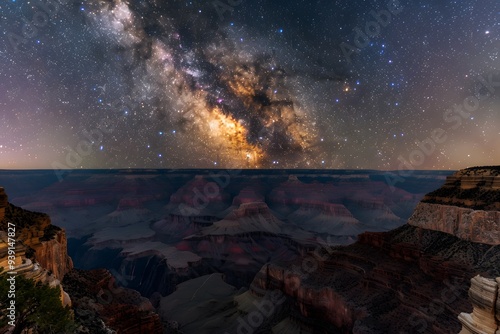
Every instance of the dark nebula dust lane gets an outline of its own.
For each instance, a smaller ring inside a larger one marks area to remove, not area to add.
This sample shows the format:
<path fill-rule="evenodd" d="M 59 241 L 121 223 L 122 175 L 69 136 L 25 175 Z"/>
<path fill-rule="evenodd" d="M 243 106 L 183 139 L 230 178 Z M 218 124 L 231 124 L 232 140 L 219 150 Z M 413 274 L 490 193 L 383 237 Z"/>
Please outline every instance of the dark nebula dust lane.
<path fill-rule="evenodd" d="M 4 29 L 4 43 L 0 55 L 2 93 L 0 97 L 0 168 L 50 168 L 57 166 L 92 168 L 142 167 L 153 168 L 213 167 L 232 168 L 397 168 L 436 127 L 447 130 L 447 140 L 438 144 L 417 168 L 456 168 L 465 164 L 491 164 L 500 157 L 498 147 L 499 98 L 494 94 L 455 128 L 445 112 L 470 96 L 479 76 L 495 75 L 498 68 L 498 42 L 500 5 L 494 1 L 436 4 L 429 1 L 405 2 L 337 2 L 199 1 L 59 1 L 43 1 L 32 4 L 11 0 L 1 6 Z M 371 21 L 377 24 L 379 31 L 361 43 L 359 36 Z M 380 13 L 389 13 L 390 17 L 382 23 Z M 67 159 L 76 151 L 80 159 Z M 388 8 L 399 8 L 392 15 Z"/>

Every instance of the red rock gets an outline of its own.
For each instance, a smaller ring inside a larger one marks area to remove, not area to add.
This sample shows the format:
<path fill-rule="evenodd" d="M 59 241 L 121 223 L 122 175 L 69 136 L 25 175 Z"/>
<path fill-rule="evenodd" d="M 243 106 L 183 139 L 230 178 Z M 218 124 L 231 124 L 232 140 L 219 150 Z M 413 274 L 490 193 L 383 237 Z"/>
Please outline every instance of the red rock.
<path fill-rule="evenodd" d="M 62 230 L 57 232 L 52 239 L 30 246 L 35 250 L 35 257 L 42 267 L 52 272 L 57 279 L 62 280 L 65 274 L 73 268 L 73 263 L 67 252 L 67 241 L 65 232 Z"/>
<path fill-rule="evenodd" d="M 182 241 L 176 245 L 176 248 L 181 251 L 191 251 L 192 249 L 191 245 L 186 241 Z"/>
<path fill-rule="evenodd" d="M 78 270 L 72 270 L 65 278 L 63 284 L 72 296 L 75 309 L 78 315 L 79 310 L 94 310 L 107 326 L 121 334 L 162 334 L 163 330 L 160 318 L 154 311 L 153 307 L 149 300 L 141 296 L 137 291 L 117 286 L 114 278 L 109 271 L 102 269 L 88 271 Z"/>

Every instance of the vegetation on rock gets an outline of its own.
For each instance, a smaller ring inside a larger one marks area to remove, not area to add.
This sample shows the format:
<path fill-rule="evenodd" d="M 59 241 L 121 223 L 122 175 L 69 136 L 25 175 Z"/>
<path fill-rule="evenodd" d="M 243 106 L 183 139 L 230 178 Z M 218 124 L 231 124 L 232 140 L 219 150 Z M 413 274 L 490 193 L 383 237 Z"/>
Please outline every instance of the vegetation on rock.
<path fill-rule="evenodd" d="M 21 275 L 16 276 L 15 295 L 16 317 L 15 326 L 12 334 L 19 334 L 26 330 L 30 330 L 34 333 L 46 334 L 73 333 L 76 327 L 72 319 L 72 313 L 69 307 L 63 307 L 60 298 L 61 291 L 59 287 L 50 287 L 49 285 L 29 279 Z M 7 280 L 8 276 L 4 273 L 0 275 L 0 304 L 1 314 L 7 314 L 6 310 L 10 302 L 8 297 L 9 285 Z M 0 329 L 8 325 L 9 319 L 4 316 L 0 318 Z"/>

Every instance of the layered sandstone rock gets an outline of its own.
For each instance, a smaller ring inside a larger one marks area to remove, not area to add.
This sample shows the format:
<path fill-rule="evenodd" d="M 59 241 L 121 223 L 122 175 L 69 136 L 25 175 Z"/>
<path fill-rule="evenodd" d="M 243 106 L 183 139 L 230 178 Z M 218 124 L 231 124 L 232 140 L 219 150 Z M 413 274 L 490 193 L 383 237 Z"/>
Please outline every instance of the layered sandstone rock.
<path fill-rule="evenodd" d="M 0 188 L 0 232 L 0 267 L 5 271 L 11 271 L 30 279 L 59 287 L 61 291 L 61 301 L 64 306 L 71 306 L 71 298 L 64 290 L 60 283 L 65 274 L 74 267 L 71 260 L 67 253 L 67 242 L 65 232 L 59 228 L 51 225 L 49 217 L 44 214 L 27 211 L 10 204 L 3 188 Z M 8 249 L 15 244 L 15 263 L 13 268 L 9 267 L 8 256 Z"/>
<path fill-rule="evenodd" d="M 175 214 L 179 214 L 183 216 L 191 216 L 212 215 L 222 211 L 229 206 L 230 196 L 225 190 L 216 183 L 209 180 L 198 174 L 193 180 L 185 184 L 170 196 L 170 202 L 166 207 L 169 212 Z"/>
<path fill-rule="evenodd" d="M 305 183 L 295 176 L 290 176 L 288 180 L 271 190 L 266 200 L 270 207 L 288 220 L 309 231 L 337 235 L 350 235 L 354 237 L 365 230 L 376 231 L 386 231 L 404 224 L 405 220 L 410 214 L 421 195 L 417 196 L 401 189 L 390 189 L 386 183 L 372 180 L 369 175 L 359 175 L 334 177 L 328 183 L 316 182 Z"/>
<path fill-rule="evenodd" d="M 500 305 L 499 286 L 500 278 L 495 279 L 487 279 L 479 275 L 471 279 L 471 286 L 469 292 L 469 297 L 473 306 L 473 311 L 471 314 L 461 313 L 458 318 L 462 324 L 462 329 L 460 334 L 496 334 L 500 333 L 500 311 L 497 307 Z"/>
<path fill-rule="evenodd" d="M 35 256 L 38 263 L 43 267 L 50 271 L 60 280 L 62 280 L 65 274 L 73 268 L 73 263 L 67 252 L 67 238 L 64 230 L 58 230 L 51 239 L 35 244 L 29 246 L 35 251 Z"/>
<path fill-rule="evenodd" d="M 409 219 L 408 224 L 418 227 L 448 233 L 456 236 L 464 240 L 493 245 L 500 245 L 500 211 L 492 211 L 476 210 L 469 208 L 439 204 L 423 203 L 419 203 L 411 218 Z"/>
<path fill-rule="evenodd" d="M 201 235 L 235 235 L 256 232 L 266 232 L 274 234 L 281 233 L 284 223 L 275 217 L 269 209 L 266 203 L 262 202 L 252 202 L 250 203 L 244 203 L 232 211 L 223 219 L 206 228 L 201 231 Z"/>
<path fill-rule="evenodd" d="M 479 210 L 500 210 L 500 166 L 494 167 L 474 167 L 461 170 L 448 177 L 445 184 L 440 188 L 426 195 L 421 202 L 451 205 Z"/>
<path fill-rule="evenodd" d="M 257 184 L 257 185 L 250 186 L 243 188 L 237 196 L 233 198 L 232 204 L 237 207 L 244 203 L 261 202 L 265 202 L 264 190 Z"/>
<path fill-rule="evenodd" d="M 448 177 L 446 183 L 439 189 L 428 194 L 417 207 L 407 223 L 411 225 L 427 229 L 448 233 L 456 236 L 461 239 L 474 242 L 492 245 L 500 245 L 500 168 L 495 167 L 485 168 L 475 167 L 459 171 Z"/>
<path fill-rule="evenodd" d="M 452 256 L 446 248 L 464 247 L 464 253 L 486 252 L 472 243 L 465 245 L 458 238 L 434 231 L 426 231 L 407 225 L 389 233 L 365 233 L 355 245 L 323 249 L 318 252 L 323 258 L 312 252 L 294 262 L 266 265 L 256 277 L 251 286 L 252 293 L 262 296 L 266 293 L 277 290 L 287 298 L 286 307 L 290 308 L 291 319 L 307 332 L 322 332 L 323 328 L 330 328 L 331 332 L 360 333 L 458 333 L 460 326 L 457 317 L 459 308 L 467 307 L 466 283 L 471 271 L 469 265 L 460 264 L 462 253 Z M 493 255 L 499 255 L 497 250 Z"/>
<path fill-rule="evenodd" d="M 446 186 L 454 186 L 457 182 L 460 183 L 460 187 L 463 189 L 468 189 L 475 188 L 479 184 L 481 187 L 500 190 L 500 170 L 499 166 L 492 166 L 490 167 L 474 167 L 461 170 L 457 172 L 453 175 L 447 178 Z"/>
<path fill-rule="evenodd" d="M 7 197 L 2 189 L 0 193 L 0 206 L 3 207 L 0 234 L 0 265 L 5 271 L 10 269 L 18 275 L 59 288 L 61 292 L 60 298 L 63 305 L 72 307 L 78 327 L 78 333 L 109 333 L 111 328 L 120 333 L 132 334 L 143 333 L 163 333 L 162 326 L 159 318 L 150 302 L 136 291 L 129 289 L 118 287 L 113 276 L 107 270 L 87 271 L 77 271 L 73 269 L 72 261 L 67 252 L 67 241 L 65 231 L 51 224 L 50 217 L 42 213 L 32 212 L 15 206 L 7 202 Z M 8 249 L 15 243 L 15 262 L 13 268 L 9 267 L 8 256 Z M 15 226 L 14 237 L 9 236 L 6 232 L 8 226 Z M 61 284 L 64 276 L 65 283 Z"/>
<path fill-rule="evenodd" d="M 70 297 L 60 284 L 60 280 L 49 270 L 28 257 L 27 253 L 30 249 L 26 246 L 16 241 L 14 249 L 15 251 L 15 260 L 12 268 L 8 260 L 8 255 L 9 247 L 12 247 L 12 239 L 9 239 L 8 234 L 0 230 L 0 272 L 5 271 L 15 272 L 18 275 L 22 275 L 27 278 L 47 284 L 53 287 L 59 287 L 60 291 L 60 298 L 63 306 L 71 306 L 72 302 Z"/>
<path fill-rule="evenodd" d="M 33 212 L 17 207 L 9 203 L 6 208 L 5 216 L 2 222 L 3 226 L 7 226 L 9 222 L 11 226 L 15 226 L 15 239 L 28 248 L 33 255 L 33 259 L 37 262 L 44 268 L 54 274 L 55 278 L 62 280 L 65 274 L 73 268 L 73 263 L 67 252 L 67 241 L 65 231 L 51 224 L 50 217 L 45 214 Z"/>

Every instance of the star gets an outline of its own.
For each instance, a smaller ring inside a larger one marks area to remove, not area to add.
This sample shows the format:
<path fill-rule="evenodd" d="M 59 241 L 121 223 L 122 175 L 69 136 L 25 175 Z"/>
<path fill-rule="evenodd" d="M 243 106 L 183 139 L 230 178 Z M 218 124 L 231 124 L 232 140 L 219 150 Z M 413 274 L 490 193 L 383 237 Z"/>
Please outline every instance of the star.
<path fill-rule="evenodd" d="M 65 146 L 76 152 L 80 142 L 94 143 L 92 155 L 82 159 L 81 167 L 118 168 L 133 166 L 171 168 L 229 168 L 316 168 L 333 157 L 336 168 L 398 168 L 400 155 L 407 158 L 434 129 L 446 129 L 448 140 L 435 149 L 448 159 L 438 165 L 448 169 L 463 168 L 456 152 L 463 142 L 487 147 L 470 158 L 479 163 L 495 164 L 500 158 L 500 153 L 492 143 L 497 142 L 500 120 L 491 107 L 499 104 L 499 97 L 482 84 L 497 67 L 496 30 L 500 5 L 496 0 L 485 0 L 480 4 L 489 11 L 470 10 L 478 5 L 472 0 L 454 1 L 446 6 L 410 2 L 386 27 L 379 23 L 380 31 L 376 37 L 365 30 L 372 10 L 361 0 L 344 3 L 323 1 L 306 10 L 302 1 L 294 0 L 281 4 L 270 2 L 232 6 L 220 16 L 211 4 L 143 1 L 137 4 L 122 0 L 85 3 L 48 16 L 50 24 L 44 25 L 18 1 L 10 0 L 2 8 L 5 47 L 0 53 L 0 80 L 5 88 L 0 103 L 0 140 L 3 146 L 0 168 L 52 168 L 53 162 L 66 163 Z M 490 99 L 465 118 L 454 112 L 453 105 L 463 105 L 464 97 L 475 95 L 476 85 Z M 429 156 L 419 169 L 435 168 L 435 156 Z M 372 159 L 378 152 L 384 152 L 384 161 Z M 460 131 L 455 129 L 457 116 L 461 118 Z M 25 21 L 37 28 L 29 32 Z M 27 10 L 24 20 L 19 10 Z"/>

